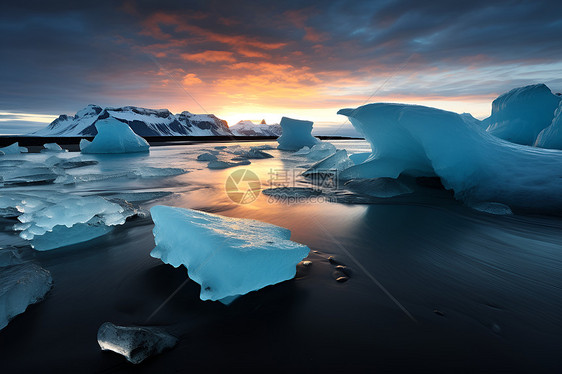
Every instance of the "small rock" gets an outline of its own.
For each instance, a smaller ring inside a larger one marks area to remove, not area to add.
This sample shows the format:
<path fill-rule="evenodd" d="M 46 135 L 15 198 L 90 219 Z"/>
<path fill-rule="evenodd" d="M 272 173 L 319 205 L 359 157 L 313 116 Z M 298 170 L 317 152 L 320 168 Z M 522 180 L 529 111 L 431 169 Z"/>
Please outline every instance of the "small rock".
<path fill-rule="evenodd" d="M 97 336 L 98 343 L 102 350 L 109 350 L 122 355 L 133 364 L 137 364 L 149 357 L 158 354 L 167 349 L 174 347 L 178 340 L 164 331 L 153 327 L 142 327 L 134 326 L 130 327 L 124 326 L 118 326 L 106 321 L 99 329 Z"/>
<path fill-rule="evenodd" d="M 328 259 L 329 262 L 334 265 L 339 265 L 340 263 L 340 262 L 336 260 L 333 256 L 330 256 Z"/>
<path fill-rule="evenodd" d="M 307 261 L 303 261 L 302 264 L 302 265 L 306 267 L 310 267 L 312 265 L 312 261 L 306 260 Z"/>
<path fill-rule="evenodd" d="M 342 283 L 346 282 L 349 278 L 345 276 L 341 276 L 337 278 L 336 277 L 336 281 L 340 283 Z"/>

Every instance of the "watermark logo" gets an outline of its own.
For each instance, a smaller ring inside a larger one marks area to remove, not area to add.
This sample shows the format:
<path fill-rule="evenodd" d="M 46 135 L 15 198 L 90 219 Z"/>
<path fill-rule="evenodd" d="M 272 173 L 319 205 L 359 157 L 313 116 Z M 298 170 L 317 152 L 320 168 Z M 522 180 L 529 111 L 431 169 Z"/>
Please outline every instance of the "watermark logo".
<path fill-rule="evenodd" d="M 229 175 L 225 183 L 225 190 L 228 197 L 234 202 L 240 204 L 247 204 L 251 203 L 257 199 L 261 191 L 261 183 L 259 178 L 255 173 L 248 169 L 237 169 Z"/>

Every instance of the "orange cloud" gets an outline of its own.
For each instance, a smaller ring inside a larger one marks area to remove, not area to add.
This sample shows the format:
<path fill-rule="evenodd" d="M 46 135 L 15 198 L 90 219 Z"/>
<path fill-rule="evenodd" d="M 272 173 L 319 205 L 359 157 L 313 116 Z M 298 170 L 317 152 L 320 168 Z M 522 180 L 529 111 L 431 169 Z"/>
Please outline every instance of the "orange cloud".
<path fill-rule="evenodd" d="M 188 74 L 186 74 L 183 79 L 182 82 L 184 85 L 189 86 L 198 84 L 202 83 L 202 80 L 198 78 L 196 74 L 190 73 Z"/>
<path fill-rule="evenodd" d="M 208 50 L 208 51 L 192 54 L 185 53 L 181 54 L 181 57 L 186 60 L 193 61 L 204 64 L 208 62 L 234 62 L 236 61 L 234 57 L 232 52 L 224 51 L 216 51 Z"/>

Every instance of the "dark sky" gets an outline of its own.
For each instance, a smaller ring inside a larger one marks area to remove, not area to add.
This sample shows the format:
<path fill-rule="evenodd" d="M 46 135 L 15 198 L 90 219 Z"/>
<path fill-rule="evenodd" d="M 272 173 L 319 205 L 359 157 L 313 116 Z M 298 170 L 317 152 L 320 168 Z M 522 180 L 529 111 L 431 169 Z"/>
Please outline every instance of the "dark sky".
<path fill-rule="evenodd" d="M 417 103 L 482 116 L 489 112 L 490 102 L 498 94 L 518 86 L 542 82 L 555 91 L 562 90 L 562 1 L 473 1 L 467 2 L 437 1 L 159 1 L 66 1 L 22 1 L 4 2 L 0 16 L 0 133 L 21 132 L 45 125 L 36 123 L 50 121 L 52 115 L 75 112 L 90 103 L 106 106 L 133 105 L 199 113 L 214 113 L 231 123 L 243 119 L 277 120 L 284 114 L 319 121 L 339 121 L 335 113 L 341 107 L 353 107 L 374 101 L 395 101 Z"/>

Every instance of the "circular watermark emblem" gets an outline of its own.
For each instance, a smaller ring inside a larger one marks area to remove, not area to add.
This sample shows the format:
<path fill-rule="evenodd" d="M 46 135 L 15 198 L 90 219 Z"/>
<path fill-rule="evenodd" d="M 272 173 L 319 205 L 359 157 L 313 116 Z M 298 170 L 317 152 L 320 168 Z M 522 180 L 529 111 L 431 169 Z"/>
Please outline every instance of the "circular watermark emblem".
<path fill-rule="evenodd" d="M 255 173 L 248 169 L 238 169 L 229 174 L 225 184 L 225 190 L 228 197 L 234 202 L 240 204 L 247 204 L 256 200 L 261 191 L 261 183 L 259 178 Z"/>

